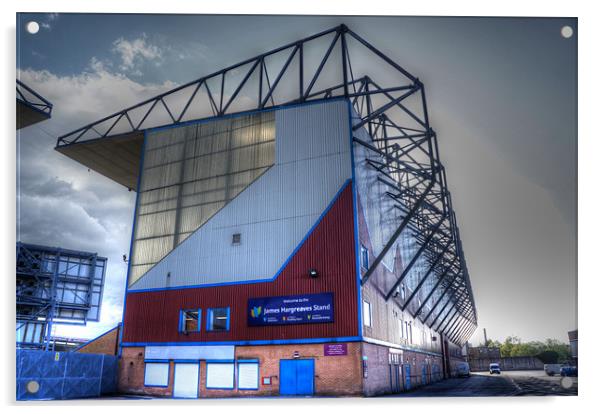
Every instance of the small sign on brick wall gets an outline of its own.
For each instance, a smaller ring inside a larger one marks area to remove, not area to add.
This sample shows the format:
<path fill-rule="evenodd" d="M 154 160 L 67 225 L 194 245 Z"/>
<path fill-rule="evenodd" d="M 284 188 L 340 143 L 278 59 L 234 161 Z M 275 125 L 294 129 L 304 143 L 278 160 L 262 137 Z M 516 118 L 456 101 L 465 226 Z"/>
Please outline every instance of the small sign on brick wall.
<path fill-rule="evenodd" d="M 345 343 L 337 343 L 333 344 L 324 344 L 324 355 L 327 356 L 342 356 L 347 355 L 347 344 Z"/>

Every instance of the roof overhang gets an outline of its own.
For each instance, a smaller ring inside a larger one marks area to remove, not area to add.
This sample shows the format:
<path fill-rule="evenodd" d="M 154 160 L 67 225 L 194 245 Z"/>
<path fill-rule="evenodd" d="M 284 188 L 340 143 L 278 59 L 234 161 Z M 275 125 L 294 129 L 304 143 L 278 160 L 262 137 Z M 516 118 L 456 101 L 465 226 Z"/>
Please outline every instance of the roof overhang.
<path fill-rule="evenodd" d="M 137 186 L 144 136 L 144 131 L 137 131 L 128 133 L 79 142 L 64 146 L 59 146 L 55 149 L 68 157 L 126 187 L 133 190 L 137 190 Z"/>
<path fill-rule="evenodd" d="M 49 113 L 44 112 L 37 108 L 21 100 L 17 99 L 16 102 L 17 102 L 16 117 L 16 128 L 19 129 L 29 126 L 48 119 L 51 117 Z"/>

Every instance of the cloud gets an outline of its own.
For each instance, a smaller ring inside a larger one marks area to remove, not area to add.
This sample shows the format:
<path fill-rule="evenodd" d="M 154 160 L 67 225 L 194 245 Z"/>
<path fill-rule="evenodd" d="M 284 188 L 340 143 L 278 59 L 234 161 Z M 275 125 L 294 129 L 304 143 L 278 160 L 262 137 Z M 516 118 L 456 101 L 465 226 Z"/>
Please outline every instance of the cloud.
<path fill-rule="evenodd" d="M 59 14 L 57 13 L 48 13 L 43 21 L 40 22 L 40 27 L 46 30 L 52 30 L 52 26 L 51 22 L 54 23 L 59 18 Z"/>
<path fill-rule="evenodd" d="M 134 69 L 137 64 L 141 64 L 145 61 L 153 61 L 157 64 L 160 64 L 162 56 L 162 49 L 155 45 L 148 43 L 146 39 L 146 34 L 141 37 L 131 40 L 127 40 L 122 37 L 113 42 L 113 47 L 112 51 L 120 55 L 121 61 L 120 69 L 125 70 L 129 70 Z"/>
<path fill-rule="evenodd" d="M 29 85 L 33 85 L 36 91 L 53 103 L 53 117 L 41 127 L 65 125 L 61 132 L 65 132 L 93 121 L 114 112 L 175 87 L 175 83 L 169 81 L 159 84 L 143 84 L 135 81 L 120 73 L 111 72 L 106 62 L 91 58 L 88 69 L 80 74 L 60 76 L 46 70 L 34 70 L 30 69 L 18 70 L 17 77 Z"/>

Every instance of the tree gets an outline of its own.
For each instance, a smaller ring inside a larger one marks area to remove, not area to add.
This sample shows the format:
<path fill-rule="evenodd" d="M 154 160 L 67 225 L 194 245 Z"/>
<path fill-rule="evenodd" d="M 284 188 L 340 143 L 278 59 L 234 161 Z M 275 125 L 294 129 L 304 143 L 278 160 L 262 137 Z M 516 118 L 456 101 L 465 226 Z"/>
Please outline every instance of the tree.
<path fill-rule="evenodd" d="M 531 356 L 541 356 L 547 360 L 551 359 L 562 362 L 570 359 L 570 350 L 569 345 L 558 340 L 549 338 L 544 341 L 532 341 L 523 343 L 519 337 L 513 336 L 508 336 L 502 344 L 497 341 L 487 341 L 493 346 L 499 346 L 501 357 L 508 357 Z"/>
<path fill-rule="evenodd" d="M 559 354 L 557 352 L 550 350 L 546 350 L 534 356 L 537 358 L 543 363 L 546 364 L 554 364 L 558 363 L 559 358 Z"/>

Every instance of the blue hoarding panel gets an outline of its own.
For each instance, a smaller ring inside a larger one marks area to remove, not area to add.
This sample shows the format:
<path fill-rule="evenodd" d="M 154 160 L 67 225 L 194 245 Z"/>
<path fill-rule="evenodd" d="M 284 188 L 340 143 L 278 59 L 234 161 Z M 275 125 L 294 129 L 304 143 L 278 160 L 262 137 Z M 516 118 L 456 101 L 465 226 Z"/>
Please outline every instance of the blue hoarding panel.
<path fill-rule="evenodd" d="M 95 354 L 87 354 L 71 352 L 50 352 L 35 350 L 17 350 L 17 400 L 45 400 L 96 397 L 102 394 L 116 392 L 116 376 L 118 361 L 116 356 Z"/>
<path fill-rule="evenodd" d="M 275 297 L 253 298 L 249 298 L 247 313 L 249 326 L 257 326 L 314 323 L 334 322 L 334 307 L 333 292 L 325 293 Z"/>

